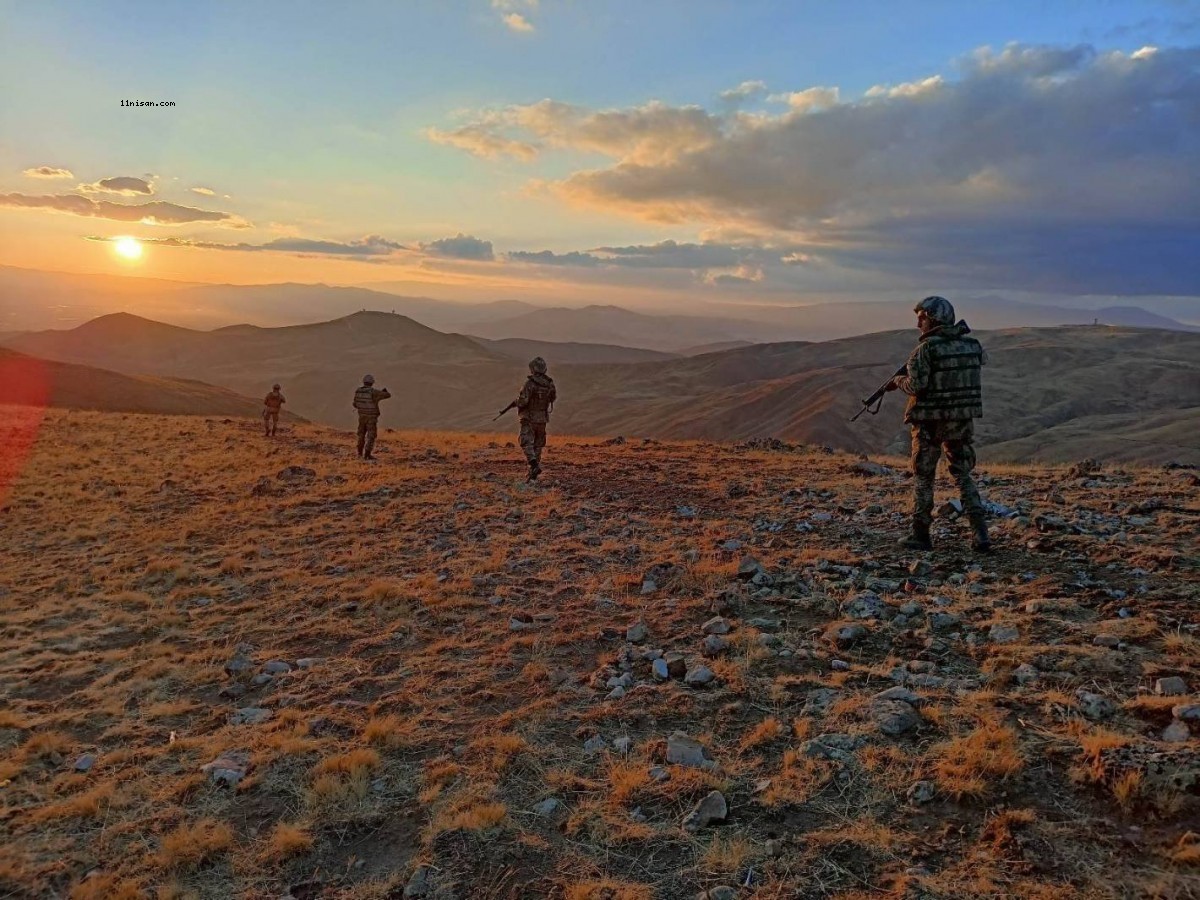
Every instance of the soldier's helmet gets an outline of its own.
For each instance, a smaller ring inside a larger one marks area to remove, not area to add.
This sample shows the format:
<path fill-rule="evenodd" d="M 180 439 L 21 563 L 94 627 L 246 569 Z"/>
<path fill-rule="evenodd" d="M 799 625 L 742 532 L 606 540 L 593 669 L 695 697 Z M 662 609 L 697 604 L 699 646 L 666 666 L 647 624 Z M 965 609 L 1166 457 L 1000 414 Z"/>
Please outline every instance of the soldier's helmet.
<path fill-rule="evenodd" d="M 272 389 L 277 391 L 281 389 L 281 385 L 279 384 L 273 384 Z"/>
<path fill-rule="evenodd" d="M 955 310 L 950 302 L 941 296 L 929 296 L 920 301 L 914 308 L 915 313 L 925 312 L 930 319 L 941 325 L 953 325 L 956 320 Z"/>
<path fill-rule="evenodd" d="M 531 372 L 538 374 L 545 374 L 547 370 L 547 363 L 540 355 L 529 362 L 529 368 Z"/>
<path fill-rule="evenodd" d="M 366 374 L 363 378 L 363 385 L 372 385 L 376 382 L 374 376 L 370 374 Z"/>

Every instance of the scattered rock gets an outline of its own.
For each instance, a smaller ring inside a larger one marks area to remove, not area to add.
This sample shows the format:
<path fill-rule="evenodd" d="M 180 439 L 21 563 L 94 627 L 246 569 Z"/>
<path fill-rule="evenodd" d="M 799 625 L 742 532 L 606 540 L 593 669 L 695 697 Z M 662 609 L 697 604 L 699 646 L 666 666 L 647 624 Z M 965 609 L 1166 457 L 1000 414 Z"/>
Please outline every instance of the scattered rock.
<path fill-rule="evenodd" d="M 707 754 L 706 749 L 699 742 L 680 731 L 676 731 L 668 739 L 666 758 L 669 763 L 706 769 L 714 769 L 718 766 Z"/>
<path fill-rule="evenodd" d="M 1154 688 L 1154 694 L 1162 696 L 1170 696 L 1187 694 L 1188 690 L 1186 682 L 1180 676 L 1171 676 L 1157 679 Z"/>
<path fill-rule="evenodd" d="M 684 680 L 687 685 L 695 687 L 707 686 L 714 681 L 716 677 L 714 672 L 705 665 L 699 665 L 687 671 Z"/>
<path fill-rule="evenodd" d="M 684 820 L 683 825 L 686 830 L 694 832 L 704 828 L 715 822 L 723 822 L 728 816 L 728 805 L 724 796 L 718 791 L 712 791 L 700 801 Z"/>
<path fill-rule="evenodd" d="M 641 590 L 642 595 L 653 593 L 667 586 L 678 577 L 678 567 L 672 562 L 664 562 L 653 565 L 644 575 Z"/>
<path fill-rule="evenodd" d="M 1174 720 L 1171 724 L 1166 727 L 1162 733 L 1162 740 L 1168 742 L 1176 743 L 1190 741 L 1190 730 L 1185 722 L 1178 720 Z"/>
<path fill-rule="evenodd" d="M 651 780 L 657 783 L 663 783 L 670 780 L 670 772 L 666 768 L 659 766 L 655 766 L 648 769 L 648 774 Z"/>
<path fill-rule="evenodd" d="M 232 787 L 237 785 L 250 769 L 251 752 L 244 750 L 232 750 L 221 754 L 217 758 L 201 767 L 201 771 L 207 774 L 212 781 L 227 784 Z"/>
<path fill-rule="evenodd" d="M 840 733 L 826 733 L 804 742 L 801 746 L 801 750 L 804 755 L 813 758 L 820 758 L 843 763 L 850 762 L 853 758 L 853 753 L 867 741 L 863 736 Z"/>
<path fill-rule="evenodd" d="M 864 591 L 843 604 L 842 611 L 844 615 L 856 619 L 867 619 L 884 620 L 892 618 L 895 613 L 874 591 Z"/>
<path fill-rule="evenodd" d="M 1039 671 L 1030 664 L 1026 663 L 1020 665 L 1014 670 L 1013 677 L 1016 682 L 1021 685 L 1036 683 L 1040 677 Z"/>
<path fill-rule="evenodd" d="M 233 656 L 224 664 L 224 671 L 231 676 L 236 676 L 252 668 L 254 664 L 250 654 L 252 652 L 250 646 L 243 644 L 238 646 Z"/>
<path fill-rule="evenodd" d="M 881 732 L 889 736 L 897 736 L 913 730 L 921 724 L 921 717 L 914 707 L 909 703 L 899 700 L 878 700 L 871 703 L 871 714 Z"/>
<path fill-rule="evenodd" d="M 547 798 L 534 806 L 532 811 L 537 815 L 546 818 L 552 817 L 563 805 L 557 798 Z"/>
<path fill-rule="evenodd" d="M 910 802 L 920 806 L 933 800 L 936 795 L 936 788 L 934 784 L 927 780 L 921 780 L 914 783 L 906 792 L 906 796 Z"/>
<path fill-rule="evenodd" d="M 767 574 L 764 566 L 757 559 L 747 556 L 738 564 L 737 577 L 743 580 L 749 580 L 760 574 Z"/>
<path fill-rule="evenodd" d="M 632 746 L 632 739 L 627 736 L 623 736 L 614 740 L 613 745 L 615 751 L 623 755 L 627 755 L 630 751 Z"/>
<path fill-rule="evenodd" d="M 887 466 L 863 460 L 859 460 L 849 465 L 847 469 L 850 473 L 871 477 L 885 476 L 894 474 L 894 470 Z"/>
<path fill-rule="evenodd" d="M 1018 627 L 999 624 L 993 624 L 988 631 L 988 637 L 992 642 L 999 643 L 1012 643 L 1016 641 L 1020 638 L 1020 633 Z"/>
<path fill-rule="evenodd" d="M 729 641 L 719 635 L 711 634 L 706 637 L 702 643 L 701 650 L 702 655 L 708 658 L 714 658 L 728 651 L 730 647 Z"/>
<path fill-rule="evenodd" d="M 855 644 L 869 633 L 866 627 L 858 623 L 848 624 L 840 624 L 834 623 L 826 633 L 827 638 L 840 647 L 846 648 Z"/>
<path fill-rule="evenodd" d="M 1172 714 L 1175 719 L 1186 722 L 1195 721 L 1200 723 L 1200 704 L 1180 704 L 1172 707 Z"/>
<path fill-rule="evenodd" d="M 702 628 L 703 634 L 714 635 L 722 635 L 727 634 L 732 630 L 728 621 L 724 617 L 716 616 L 705 622 Z"/>
<path fill-rule="evenodd" d="M 235 682 L 224 685 L 218 692 L 218 696 L 225 699 L 235 699 L 239 698 L 245 694 L 247 690 L 245 686 L 240 683 Z"/>
<path fill-rule="evenodd" d="M 583 749 L 586 755 L 594 755 L 599 753 L 607 748 L 607 744 L 601 735 L 596 734 L 584 742 Z"/>
<path fill-rule="evenodd" d="M 701 895 L 702 900 L 736 900 L 737 896 L 737 892 L 735 888 L 725 885 L 720 885 L 709 889 Z"/>
<path fill-rule="evenodd" d="M 657 658 L 652 663 L 652 674 L 655 679 L 661 681 L 669 680 L 671 676 L 667 662 L 662 658 Z"/>
<path fill-rule="evenodd" d="M 229 717 L 229 724 L 234 725 L 241 725 L 245 724 L 252 725 L 262 724 L 271 719 L 273 715 L 273 711 L 265 708 L 251 707 L 247 707 L 239 709 Z"/>
<path fill-rule="evenodd" d="M 85 773 L 91 770 L 97 760 L 97 756 L 92 753 L 84 753 L 75 760 L 73 767 L 75 772 Z"/>
<path fill-rule="evenodd" d="M 298 466 L 288 466 L 277 473 L 276 478 L 281 481 L 289 483 L 296 483 L 309 482 L 315 480 L 317 475 L 316 471 L 310 468 Z"/>
<path fill-rule="evenodd" d="M 831 669 L 834 671 L 839 671 L 843 672 L 851 670 L 851 666 L 849 662 L 839 659 L 833 659 L 830 664 Z"/>
<path fill-rule="evenodd" d="M 626 640 L 632 643 L 639 644 L 646 640 L 649 635 L 649 629 L 645 623 L 639 622 L 629 627 L 626 632 Z"/>
<path fill-rule="evenodd" d="M 536 627 L 533 622 L 520 619 L 515 617 L 510 617 L 509 624 L 510 631 L 517 632 L 521 632 L 531 630 Z"/>
<path fill-rule="evenodd" d="M 284 674 L 290 672 L 292 667 L 288 663 L 281 660 L 270 660 L 263 667 L 263 671 L 267 674 L 271 675 Z"/>
<path fill-rule="evenodd" d="M 687 669 L 686 659 L 682 653 L 672 651 L 664 654 L 662 659 L 666 664 L 669 676 L 672 678 L 681 678 L 685 676 Z"/>
<path fill-rule="evenodd" d="M 1101 695 L 1089 692 L 1084 689 L 1080 689 L 1076 692 L 1076 696 L 1080 710 L 1085 717 L 1092 720 L 1106 719 L 1115 714 L 1116 709 L 1113 703 Z"/>
<path fill-rule="evenodd" d="M 299 669 L 305 670 L 313 668 L 322 664 L 326 661 L 325 658 L 315 657 L 305 657 L 297 660 L 296 664 Z"/>
<path fill-rule="evenodd" d="M 424 898 L 429 896 L 433 890 L 434 869 L 428 865 L 419 865 L 403 889 L 402 897 L 406 900 L 413 898 Z"/>
<path fill-rule="evenodd" d="M 1109 648 L 1118 648 L 1121 642 L 1118 636 L 1107 634 L 1098 634 L 1093 639 L 1093 645 Z"/>

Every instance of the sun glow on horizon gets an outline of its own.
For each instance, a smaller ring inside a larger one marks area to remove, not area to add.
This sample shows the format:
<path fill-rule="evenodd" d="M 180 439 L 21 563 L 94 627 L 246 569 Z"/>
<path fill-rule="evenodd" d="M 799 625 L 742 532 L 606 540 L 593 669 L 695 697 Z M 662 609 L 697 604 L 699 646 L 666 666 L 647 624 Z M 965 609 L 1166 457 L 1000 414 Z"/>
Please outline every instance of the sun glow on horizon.
<path fill-rule="evenodd" d="M 127 236 L 116 239 L 114 243 L 114 250 L 120 256 L 128 260 L 135 261 L 141 258 L 143 254 L 143 244 L 135 238 Z"/>

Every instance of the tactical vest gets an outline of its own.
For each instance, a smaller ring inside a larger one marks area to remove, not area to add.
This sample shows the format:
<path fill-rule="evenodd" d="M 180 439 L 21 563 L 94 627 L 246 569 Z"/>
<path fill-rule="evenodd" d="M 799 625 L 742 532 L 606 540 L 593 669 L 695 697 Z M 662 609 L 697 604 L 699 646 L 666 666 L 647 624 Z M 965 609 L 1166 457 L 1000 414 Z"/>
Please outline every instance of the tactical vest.
<path fill-rule="evenodd" d="M 273 392 L 265 396 L 264 402 L 265 406 L 270 410 L 274 412 L 280 411 L 283 401 L 282 395 Z"/>
<path fill-rule="evenodd" d="M 373 416 L 378 417 L 380 414 L 380 410 L 374 387 L 363 385 L 356 390 L 354 397 L 353 405 L 360 415 L 365 416 Z"/>
<path fill-rule="evenodd" d="M 518 408 L 519 416 L 533 423 L 544 423 L 548 421 L 550 405 L 553 401 L 555 394 L 553 382 L 547 375 L 531 375 L 527 380 L 525 388 L 527 403 Z"/>
<path fill-rule="evenodd" d="M 906 421 L 919 422 L 974 419 L 982 416 L 981 367 L 983 363 L 983 347 L 973 338 L 962 336 L 953 337 L 934 335 L 924 341 L 924 349 L 930 369 L 928 384 L 919 395 L 910 398 L 905 417 Z"/>

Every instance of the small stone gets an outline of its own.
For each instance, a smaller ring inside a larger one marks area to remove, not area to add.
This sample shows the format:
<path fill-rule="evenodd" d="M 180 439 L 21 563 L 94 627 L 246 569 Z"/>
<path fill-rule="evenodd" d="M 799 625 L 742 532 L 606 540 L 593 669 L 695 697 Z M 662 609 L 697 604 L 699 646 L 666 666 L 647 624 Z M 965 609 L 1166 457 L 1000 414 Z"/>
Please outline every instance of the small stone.
<path fill-rule="evenodd" d="M 242 684 L 235 682 L 224 686 L 219 690 L 218 694 L 221 698 L 228 699 L 238 699 L 246 693 L 246 687 Z"/>
<path fill-rule="evenodd" d="M 701 650 L 702 655 L 707 658 L 714 658 L 728 651 L 731 643 L 719 635 L 711 634 L 706 637 L 702 643 Z"/>
<path fill-rule="evenodd" d="M 424 898 L 430 895 L 433 889 L 433 882 L 434 869 L 428 865 L 421 865 L 416 869 L 403 890 L 402 897 L 406 900 L 413 898 Z"/>
<path fill-rule="evenodd" d="M 627 736 L 623 736 L 614 740 L 613 745 L 615 751 L 623 755 L 627 755 L 630 752 L 632 744 L 632 739 Z"/>
<path fill-rule="evenodd" d="M 909 703 L 897 700 L 874 701 L 871 706 L 871 714 L 881 732 L 886 735 L 897 736 L 913 730 L 921 724 L 921 717 L 913 706 Z"/>
<path fill-rule="evenodd" d="M 1113 703 L 1105 697 L 1079 688 L 1076 695 L 1082 714 L 1089 719 L 1096 720 L 1108 718 L 1115 714 L 1116 709 Z"/>
<path fill-rule="evenodd" d="M 936 788 L 934 784 L 927 780 L 921 780 L 916 782 L 907 790 L 906 795 L 909 801 L 918 805 L 923 805 L 933 800 L 936 795 Z"/>
<path fill-rule="evenodd" d="M 687 668 L 686 659 L 682 653 L 672 651 L 664 654 L 662 658 L 667 666 L 669 676 L 673 678 L 682 678 L 686 674 Z"/>
<path fill-rule="evenodd" d="M 654 660 L 652 664 L 652 673 L 654 678 L 659 681 L 665 681 L 671 678 L 668 665 L 664 659 L 660 658 Z"/>
<path fill-rule="evenodd" d="M 212 761 L 202 766 L 201 771 L 207 774 L 213 781 L 235 786 L 248 773 L 250 766 L 250 752 L 242 750 L 233 750 L 222 754 Z"/>
<path fill-rule="evenodd" d="M 631 643 L 638 644 L 646 640 L 649 635 L 649 630 L 645 623 L 639 622 L 629 627 L 626 631 L 626 640 Z"/>
<path fill-rule="evenodd" d="M 85 773 L 91 770 L 97 760 L 97 756 L 92 753 L 85 753 L 78 757 L 73 764 L 73 768 L 75 772 Z"/>
<path fill-rule="evenodd" d="M 627 692 L 627 689 L 621 685 L 617 685 L 606 695 L 606 699 L 613 700 L 617 700 L 623 698 Z"/>
<path fill-rule="evenodd" d="M 737 575 L 738 579 L 749 580 L 759 574 L 766 574 L 765 567 L 757 559 L 747 556 L 739 564 Z"/>
<path fill-rule="evenodd" d="M 946 612 L 938 611 L 933 613 L 928 617 L 929 627 L 936 632 L 943 632 L 952 630 L 960 626 L 961 622 L 958 616 Z"/>
<path fill-rule="evenodd" d="M 606 749 L 607 744 L 601 735 L 598 734 L 593 736 L 584 742 L 583 748 L 586 755 L 594 755 Z"/>
<path fill-rule="evenodd" d="M 1026 663 L 1020 665 L 1014 670 L 1013 677 L 1016 682 L 1021 685 L 1025 685 L 1037 682 L 1040 677 L 1039 671 L 1030 664 Z"/>
<path fill-rule="evenodd" d="M 1190 741 L 1190 728 L 1182 721 L 1176 720 L 1166 727 L 1162 733 L 1162 740 L 1168 742 L 1176 743 Z"/>
<path fill-rule="evenodd" d="M 669 763 L 692 767 L 708 769 L 716 769 L 716 763 L 708 757 L 706 749 L 699 742 L 680 731 L 675 731 L 668 739 L 666 758 Z"/>
<path fill-rule="evenodd" d="M 923 699 L 905 687 L 898 685 L 881 691 L 872 698 L 873 701 L 900 701 L 915 706 L 919 705 L 924 702 Z"/>
<path fill-rule="evenodd" d="M 547 798 L 534 806 L 533 812 L 540 817 L 547 818 L 552 817 L 562 806 L 561 802 L 555 798 Z"/>
<path fill-rule="evenodd" d="M 1117 636 L 1109 634 L 1098 634 L 1093 639 L 1093 645 L 1109 648 L 1117 648 L 1121 644 L 1120 640 Z"/>
<path fill-rule="evenodd" d="M 753 617 L 748 620 L 746 624 L 762 632 L 771 633 L 777 632 L 780 628 L 781 624 L 779 620 L 762 617 Z"/>
<path fill-rule="evenodd" d="M 707 635 L 723 635 L 727 634 L 732 630 L 728 621 L 724 618 L 720 616 L 716 616 L 705 622 L 702 628 L 703 633 Z"/>
<path fill-rule="evenodd" d="M 869 619 L 884 620 L 892 618 L 896 612 L 872 591 L 864 591 L 842 605 L 842 611 L 846 616 L 856 619 Z"/>
<path fill-rule="evenodd" d="M 728 816 L 728 805 L 724 796 L 718 791 L 712 791 L 698 803 L 685 819 L 683 825 L 686 830 L 694 832 L 706 827 L 715 822 L 723 822 Z"/>
<path fill-rule="evenodd" d="M 296 664 L 299 669 L 307 670 L 322 664 L 326 661 L 324 658 L 314 657 L 305 657 L 297 660 Z"/>
<path fill-rule="evenodd" d="M 735 888 L 725 885 L 720 885 L 712 888 L 705 892 L 703 896 L 706 900 L 736 900 L 737 896 L 737 892 Z"/>
<path fill-rule="evenodd" d="M 232 725 L 240 725 L 244 724 L 253 725 L 261 724 L 271 719 L 273 715 L 273 711 L 265 708 L 249 707 L 239 709 L 229 717 L 229 723 Z"/>
<path fill-rule="evenodd" d="M 833 659 L 830 664 L 831 669 L 834 671 L 839 671 L 843 672 L 851 670 L 851 666 L 849 662 L 839 659 Z"/>
<path fill-rule="evenodd" d="M 1170 696 L 1187 694 L 1188 690 L 1186 682 L 1180 676 L 1171 676 L 1157 679 L 1154 689 L 1154 694 L 1162 696 Z"/>
<path fill-rule="evenodd" d="M 1174 718 L 1183 721 L 1196 721 L 1200 722 L 1200 704 L 1180 704 L 1172 707 L 1172 714 Z"/>
<path fill-rule="evenodd" d="M 687 671 L 684 680 L 687 685 L 695 687 L 706 686 L 716 679 L 715 673 L 705 665 L 699 665 Z"/>
<path fill-rule="evenodd" d="M 908 568 L 909 573 L 915 577 L 919 577 L 927 575 L 932 572 L 932 566 L 927 561 L 918 559 L 911 563 Z"/>
<path fill-rule="evenodd" d="M 509 624 L 510 631 L 518 632 L 525 631 L 532 629 L 535 627 L 532 622 L 524 621 L 515 617 L 510 617 Z"/>
<path fill-rule="evenodd" d="M 240 645 L 234 655 L 225 663 L 224 668 L 225 672 L 230 675 L 235 676 L 253 667 L 253 662 L 249 654 L 249 648 L 245 645 Z"/>
<path fill-rule="evenodd" d="M 864 626 L 857 623 L 840 625 L 835 623 L 827 632 L 827 637 L 839 646 L 845 648 L 851 646 L 869 634 L 868 629 Z"/>
<path fill-rule="evenodd" d="M 651 780 L 657 783 L 663 783 L 670 780 L 670 771 L 664 767 L 659 766 L 655 766 L 648 769 L 648 774 Z"/>
<path fill-rule="evenodd" d="M 291 667 L 287 662 L 280 660 L 270 660 L 263 667 L 263 671 L 267 674 L 271 675 L 284 674 L 291 671 Z"/>
<path fill-rule="evenodd" d="M 998 624 L 993 624 L 988 631 L 988 638 L 995 643 L 1011 643 L 1017 641 L 1020 636 L 1019 629 L 1013 626 Z"/>
<path fill-rule="evenodd" d="M 260 687 L 273 682 L 274 676 L 265 673 L 261 673 L 251 678 L 251 685 L 255 687 Z"/>

